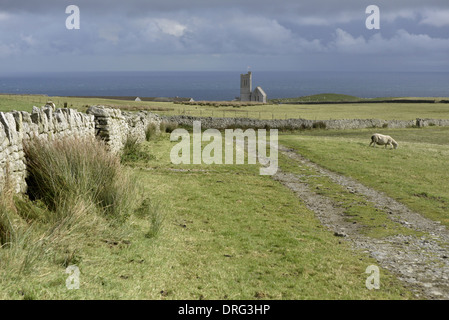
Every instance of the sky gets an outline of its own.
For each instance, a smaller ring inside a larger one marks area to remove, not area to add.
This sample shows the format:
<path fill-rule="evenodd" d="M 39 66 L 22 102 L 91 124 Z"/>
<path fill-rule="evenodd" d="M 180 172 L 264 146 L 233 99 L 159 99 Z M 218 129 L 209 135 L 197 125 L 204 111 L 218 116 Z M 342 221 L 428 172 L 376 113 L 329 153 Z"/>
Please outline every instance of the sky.
<path fill-rule="evenodd" d="M 0 72 L 4 72 L 144 71 L 246 71 L 249 66 L 252 70 L 271 71 L 351 71 L 360 72 L 395 71 L 442 71 L 449 72 L 449 0 L 272 0 L 119 0 L 0 0 Z M 368 29 L 365 21 L 371 16 L 365 12 L 369 4 L 378 6 L 380 14 L 380 29 Z M 72 16 L 65 9 L 70 5 L 76 5 L 80 12 L 80 29 L 67 29 L 66 20 Z"/>

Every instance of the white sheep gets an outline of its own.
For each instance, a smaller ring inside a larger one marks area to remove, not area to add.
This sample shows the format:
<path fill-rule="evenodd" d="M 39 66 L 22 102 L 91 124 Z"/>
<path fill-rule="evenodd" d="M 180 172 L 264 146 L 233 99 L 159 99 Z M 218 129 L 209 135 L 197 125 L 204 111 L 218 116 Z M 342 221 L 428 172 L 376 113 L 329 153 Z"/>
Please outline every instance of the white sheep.
<path fill-rule="evenodd" d="M 373 143 L 373 147 L 375 147 L 376 144 L 381 145 L 385 145 L 385 149 L 388 145 L 392 145 L 390 146 L 395 149 L 398 147 L 398 143 L 390 136 L 376 133 L 371 136 L 371 141 L 369 145 L 370 147 Z"/>
<path fill-rule="evenodd" d="M 47 101 L 46 105 L 44 106 L 46 107 L 50 107 L 54 110 L 52 111 L 56 110 L 56 105 L 51 101 Z"/>

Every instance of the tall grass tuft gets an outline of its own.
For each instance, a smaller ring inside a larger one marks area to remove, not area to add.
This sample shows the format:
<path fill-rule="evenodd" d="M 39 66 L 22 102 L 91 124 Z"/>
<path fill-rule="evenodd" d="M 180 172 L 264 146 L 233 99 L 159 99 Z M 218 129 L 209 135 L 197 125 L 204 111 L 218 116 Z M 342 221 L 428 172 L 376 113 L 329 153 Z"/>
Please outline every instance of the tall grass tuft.
<path fill-rule="evenodd" d="M 172 122 L 168 122 L 166 125 L 165 131 L 168 133 L 172 133 L 174 130 L 178 128 L 178 123 L 176 122 L 170 121 Z"/>
<path fill-rule="evenodd" d="M 80 253 L 88 243 L 105 237 L 115 239 L 125 237 L 132 233 L 129 224 L 123 222 L 135 211 L 150 220 L 150 229 L 144 236 L 155 237 L 160 230 L 162 221 L 159 208 L 146 201 L 142 201 L 142 194 L 138 193 L 139 186 L 130 171 L 120 164 L 120 157 L 108 151 L 103 143 L 93 138 L 78 138 L 70 137 L 51 141 L 36 139 L 24 141 L 24 151 L 27 159 L 28 179 L 28 195 L 16 195 L 7 176 L 4 189 L 0 191 L 0 278 L 20 281 L 23 273 L 38 272 L 54 268 L 54 264 L 66 267 L 70 264 L 77 263 L 83 259 Z"/>
<path fill-rule="evenodd" d="M 132 204 L 134 200 L 133 184 L 129 176 L 120 165 L 120 158 L 116 155 L 107 151 L 104 144 L 94 138 L 79 138 L 68 137 L 57 140 L 51 141 L 34 139 L 25 143 L 24 149 L 27 159 L 27 166 L 29 174 L 28 181 L 28 192 L 31 200 L 40 200 L 53 214 L 53 218 L 57 220 L 64 219 L 78 211 L 73 209 L 81 200 L 90 208 L 96 208 L 110 217 L 118 219 L 125 218 L 133 208 Z"/>
<path fill-rule="evenodd" d="M 177 127 L 178 129 L 178 123 L 173 121 L 164 121 L 166 120 L 162 121 L 160 125 L 160 129 L 161 133 L 169 133 L 173 132 Z"/>
<path fill-rule="evenodd" d="M 8 170 L 7 171 L 5 184 L 0 193 L 0 270 L 6 270 L 10 271 L 14 274 L 20 274 L 25 271 L 29 270 L 32 264 L 42 253 L 42 242 L 32 239 L 32 228 L 21 216 L 19 211 L 15 205 L 15 200 L 13 188 L 12 188 Z"/>
<path fill-rule="evenodd" d="M 14 193 L 11 180 L 9 162 L 6 165 L 6 174 L 4 178 L 4 184 L 3 188 L 0 192 L 0 246 L 4 246 L 12 243 L 18 234 L 18 224 L 20 219 L 17 215 L 17 211 L 14 202 Z"/>
<path fill-rule="evenodd" d="M 4 246 L 9 244 L 13 242 L 16 237 L 17 233 L 17 229 L 14 216 L 14 212 L 12 211 L 10 207 L 7 203 L 6 196 L 2 193 L 0 197 L 0 246 Z"/>
<path fill-rule="evenodd" d="M 136 215 L 141 218 L 149 219 L 150 227 L 148 231 L 145 235 L 146 238 L 153 238 L 157 236 L 161 230 L 164 219 L 164 216 L 162 212 L 160 203 L 156 203 L 152 201 L 148 198 L 145 198 L 142 202 L 140 206 L 136 211 Z"/>
<path fill-rule="evenodd" d="M 141 145 L 138 141 L 138 139 L 134 137 L 130 136 L 128 136 L 125 142 L 123 149 L 121 153 L 121 162 L 126 163 L 140 161 L 148 161 L 152 159 L 153 158 L 149 153 L 142 150 Z"/>
<path fill-rule="evenodd" d="M 154 123 L 150 123 L 147 127 L 145 131 L 145 133 L 146 141 L 150 141 L 150 139 L 157 136 L 158 132 L 158 126 Z"/>
<path fill-rule="evenodd" d="M 160 124 L 160 131 L 161 133 L 165 133 L 166 131 L 166 126 L 167 122 L 166 121 L 162 121 Z"/>

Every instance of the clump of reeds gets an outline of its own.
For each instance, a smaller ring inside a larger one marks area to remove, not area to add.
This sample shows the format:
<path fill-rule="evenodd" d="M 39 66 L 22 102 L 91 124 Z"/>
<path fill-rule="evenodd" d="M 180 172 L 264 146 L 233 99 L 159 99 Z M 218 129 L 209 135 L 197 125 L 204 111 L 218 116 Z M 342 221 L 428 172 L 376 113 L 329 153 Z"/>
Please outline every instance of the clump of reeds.
<path fill-rule="evenodd" d="M 122 218 L 128 215 L 133 206 L 129 205 L 133 202 L 132 181 L 121 166 L 119 157 L 112 153 L 108 152 L 103 143 L 94 138 L 76 138 L 68 137 L 52 141 L 34 139 L 25 143 L 24 150 L 27 160 L 27 168 L 29 173 L 28 182 L 28 191 L 30 198 L 40 200 L 56 215 L 61 215 L 63 219 L 73 211 L 66 207 L 69 203 L 75 205 L 81 201 L 88 207 L 96 208 L 110 217 Z"/>

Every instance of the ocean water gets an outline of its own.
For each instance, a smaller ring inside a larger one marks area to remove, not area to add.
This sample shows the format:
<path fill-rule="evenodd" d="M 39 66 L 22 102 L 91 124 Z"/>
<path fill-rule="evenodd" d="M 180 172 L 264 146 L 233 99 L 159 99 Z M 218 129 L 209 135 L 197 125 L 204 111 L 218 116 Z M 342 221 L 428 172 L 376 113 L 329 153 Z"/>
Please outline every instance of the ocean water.
<path fill-rule="evenodd" d="M 240 84 L 240 72 L 218 71 L 216 72 L 96 72 L 13 74 L 0 74 L 0 93 L 27 94 L 46 94 L 50 96 L 123 96 L 156 97 L 190 97 L 196 100 L 231 100 L 239 96 Z M 449 73 L 438 72 L 420 73 L 382 73 L 328 72 L 284 72 L 262 71 L 253 70 L 253 88 L 260 85 L 267 94 L 268 99 L 295 97 L 323 93 L 337 93 L 357 96 L 362 98 L 411 96 L 416 97 L 449 97 Z"/>

